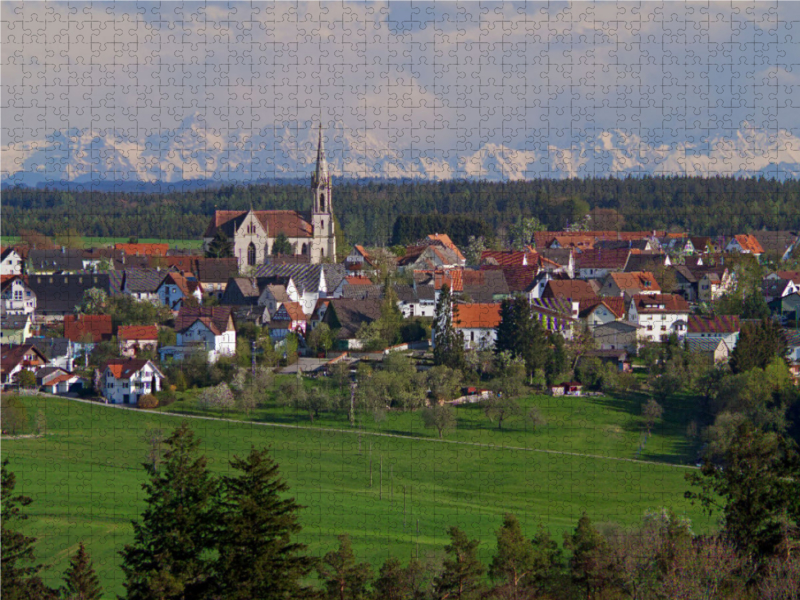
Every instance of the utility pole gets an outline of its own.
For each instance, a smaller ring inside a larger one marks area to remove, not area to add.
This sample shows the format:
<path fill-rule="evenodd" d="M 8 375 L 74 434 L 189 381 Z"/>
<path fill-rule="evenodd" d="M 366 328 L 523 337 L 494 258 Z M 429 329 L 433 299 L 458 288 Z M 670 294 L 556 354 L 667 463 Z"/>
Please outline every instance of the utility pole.
<path fill-rule="evenodd" d="M 379 500 L 382 500 L 382 455 L 380 455 L 380 460 L 379 481 Z"/>
<path fill-rule="evenodd" d="M 405 533 L 406 521 L 406 488 L 407 487 L 403 486 L 403 515 L 404 517 L 403 530 Z"/>
<path fill-rule="evenodd" d="M 251 340 L 251 373 L 254 379 L 255 378 L 256 370 L 256 339 Z"/>

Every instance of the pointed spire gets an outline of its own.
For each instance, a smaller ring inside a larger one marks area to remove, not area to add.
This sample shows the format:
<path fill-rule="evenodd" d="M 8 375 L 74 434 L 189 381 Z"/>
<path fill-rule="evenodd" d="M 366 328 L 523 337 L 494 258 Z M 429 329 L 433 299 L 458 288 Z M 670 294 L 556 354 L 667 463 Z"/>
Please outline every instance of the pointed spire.
<path fill-rule="evenodd" d="M 313 183 L 316 186 L 323 182 L 327 181 L 329 177 L 328 167 L 325 155 L 322 127 L 322 120 L 320 115 L 318 142 L 318 149 L 316 162 L 316 166 Z"/>

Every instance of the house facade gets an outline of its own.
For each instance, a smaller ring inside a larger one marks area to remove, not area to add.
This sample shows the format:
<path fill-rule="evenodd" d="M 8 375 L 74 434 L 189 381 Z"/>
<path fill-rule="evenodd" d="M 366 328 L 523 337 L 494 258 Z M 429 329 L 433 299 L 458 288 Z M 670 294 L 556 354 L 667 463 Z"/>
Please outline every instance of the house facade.
<path fill-rule="evenodd" d="M 23 271 L 23 260 L 20 254 L 13 248 L 8 247 L 3 249 L 0 255 L 0 275 L 21 275 Z"/>
<path fill-rule="evenodd" d="M 661 294 L 659 295 L 636 295 L 631 299 L 629 311 L 629 320 L 642 327 L 638 330 L 640 339 L 653 342 L 662 342 L 667 340 L 672 333 L 676 334 L 680 340 L 685 337 L 690 309 L 688 303 L 680 296 L 672 294 Z"/>
<path fill-rule="evenodd" d="M 198 353 L 203 354 L 207 362 L 213 363 L 223 356 L 234 356 L 236 349 L 236 329 L 231 307 L 183 307 L 179 312 L 174 323 L 177 335 L 177 345 L 162 347 L 159 351 L 163 361 L 168 357 L 179 362 L 191 354 Z"/>
<path fill-rule="evenodd" d="M 132 326 L 121 326 L 118 330 L 117 336 L 120 354 L 125 357 L 132 358 L 145 351 L 156 351 L 158 343 L 158 325 L 134 325 Z"/>
<path fill-rule="evenodd" d="M 164 376 L 150 360 L 124 359 L 117 359 L 108 362 L 101 373 L 100 378 L 102 395 L 112 404 L 136 404 L 141 396 L 155 393 L 161 390 L 161 386 Z"/>
<path fill-rule="evenodd" d="M 452 315 L 452 325 L 455 330 L 463 334 L 465 349 L 488 350 L 493 348 L 496 340 L 496 327 L 501 323 L 500 303 L 481 304 L 477 303 L 469 304 L 454 304 Z M 432 332 L 432 343 L 435 347 L 435 336 Z"/>
<path fill-rule="evenodd" d="M 33 315 L 37 307 L 37 298 L 35 293 L 22 276 L 14 275 L 4 275 L 0 287 L 0 314 L 28 314 Z"/>

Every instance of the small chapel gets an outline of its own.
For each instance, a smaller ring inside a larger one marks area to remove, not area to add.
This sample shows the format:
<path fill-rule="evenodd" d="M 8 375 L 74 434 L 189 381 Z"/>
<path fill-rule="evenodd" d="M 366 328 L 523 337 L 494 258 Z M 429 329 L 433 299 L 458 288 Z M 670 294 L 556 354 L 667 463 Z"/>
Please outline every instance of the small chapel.
<path fill-rule="evenodd" d="M 311 187 L 313 202 L 311 211 L 271 210 L 261 211 L 257 210 L 241 211 L 217 210 L 204 234 L 204 250 L 213 241 L 218 232 L 222 231 L 233 244 L 233 253 L 238 262 L 240 272 L 245 273 L 249 269 L 265 263 L 268 256 L 274 255 L 273 246 L 278 235 L 283 233 L 289 242 L 294 256 L 307 256 L 311 264 L 318 264 L 328 257 L 335 261 L 336 252 L 331 177 L 325 155 L 322 126 L 320 122 L 315 172 L 311 176 Z"/>

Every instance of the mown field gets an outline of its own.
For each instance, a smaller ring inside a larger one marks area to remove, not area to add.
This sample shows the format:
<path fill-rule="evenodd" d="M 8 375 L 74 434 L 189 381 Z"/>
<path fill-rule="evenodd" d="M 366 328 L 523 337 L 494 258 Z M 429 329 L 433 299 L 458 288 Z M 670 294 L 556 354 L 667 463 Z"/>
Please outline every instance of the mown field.
<path fill-rule="evenodd" d="M 138 243 L 168 243 L 170 248 L 185 249 L 200 249 L 202 246 L 202 239 L 168 239 L 146 238 L 140 238 Z M 118 243 L 127 243 L 130 237 L 83 237 L 85 248 L 108 246 Z M 19 236 L 2 236 L 2 245 L 12 245 L 20 242 Z"/>
<path fill-rule="evenodd" d="M 709 530 L 715 523 L 683 499 L 685 466 L 619 460 L 614 453 L 631 454 L 625 445 L 639 438 L 625 427 L 625 410 L 601 399 L 571 399 L 572 407 L 547 407 L 551 424 L 534 433 L 521 431 L 494 432 L 482 427 L 469 428 L 475 407 L 458 409 L 463 426 L 440 443 L 429 430 L 413 429 L 414 434 L 424 439 L 378 435 L 374 428 L 405 437 L 402 421 L 416 415 L 400 415 L 391 430 L 394 416 L 359 433 L 339 422 L 339 430 L 324 430 L 325 419 L 308 428 L 304 422 L 292 427 L 188 417 L 217 473 L 224 471 L 231 456 L 245 454 L 251 446 L 270 446 L 297 500 L 304 505 L 302 539 L 316 556 L 334 548 L 338 533 L 351 533 L 358 556 L 378 566 L 390 553 L 401 557 L 441 550 L 446 543 L 445 528 L 455 523 L 482 540 L 483 557 L 488 563 L 494 546 L 494 535 L 504 512 L 515 512 L 530 535 L 541 520 L 559 540 L 585 510 L 597 522 L 637 523 L 646 510 L 667 506 L 692 519 L 695 531 Z M 153 429 L 171 430 L 183 417 L 45 397 L 25 398 L 29 415 L 45 410 L 48 433 L 40 438 L 3 439 L 3 450 L 19 480 L 17 490 L 34 498 L 25 531 L 38 537 L 37 556 L 50 567 L 45 578 L 54 585 L 80 541 L 87 543 L 109 595 L 123 590 L 117 550 L 132 538 L 130 523 L 142 510 L 146 431 Z M 648 451 L 680 458 L 675 453 L 680 447 L 668 432 L 655 434 L 647 444 Z M 559 454 L 512 448 L 507 446 L 535 448 L 534 439 Z M 590 449 L 597 457 L 573 455 Z M 601 417 L 611 419 L 607 425 L 593 422 Z"/>

